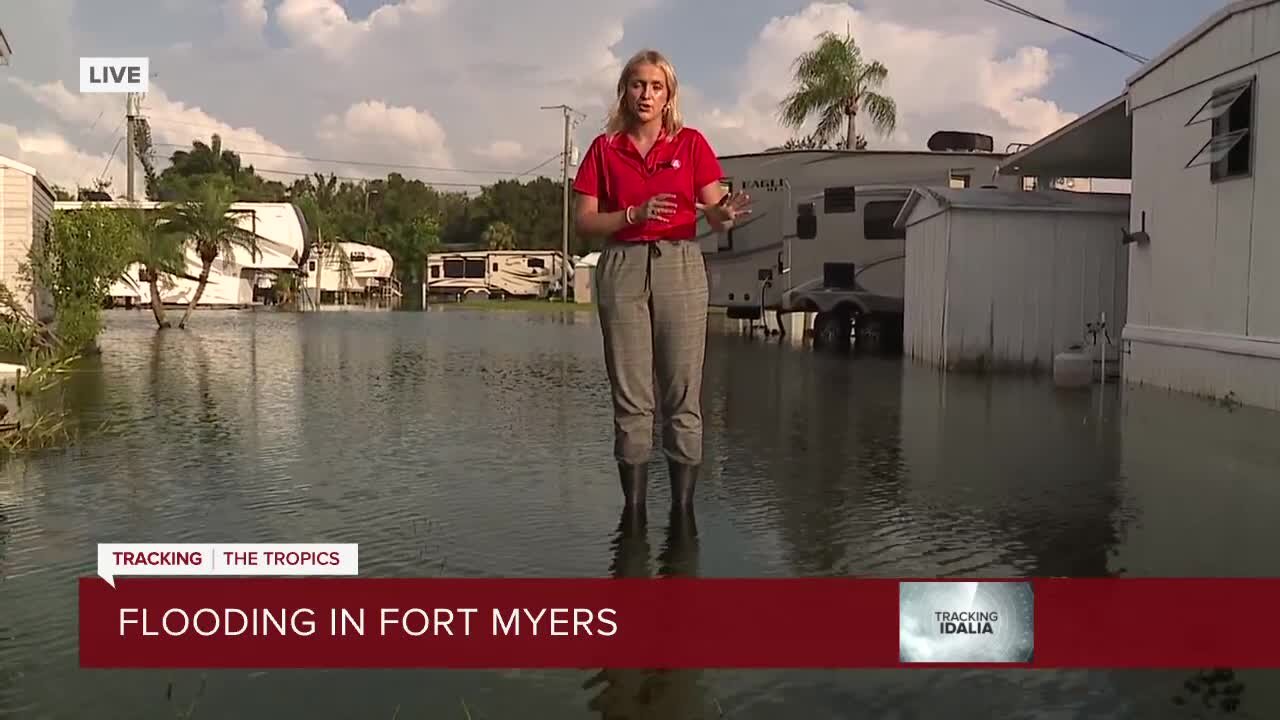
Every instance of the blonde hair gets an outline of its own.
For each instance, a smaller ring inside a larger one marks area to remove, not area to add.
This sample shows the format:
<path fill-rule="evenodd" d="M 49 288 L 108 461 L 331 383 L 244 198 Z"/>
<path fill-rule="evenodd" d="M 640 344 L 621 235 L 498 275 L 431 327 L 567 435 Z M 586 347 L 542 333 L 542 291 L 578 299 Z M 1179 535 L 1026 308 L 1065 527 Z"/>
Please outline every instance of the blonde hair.
<path fill-rule="evenodd" d="M 683 121 L 679 106 L 678 81 L 674 67 L 664 55 L 657 50 L 647 49 L 635 54 L 625 65 L 620 75 L 617 86 L 617 100 L 609 114 L 605 131 L 611 135 L 625 131 L 632 119 L 627 103 L 627 88 L 638 67 L 648 63 L 658 68 L 664 73 L 667 87 L 667 104 L 663 111 L 662 124 L 668 138 L 672 137 L 683 128 Z"/>

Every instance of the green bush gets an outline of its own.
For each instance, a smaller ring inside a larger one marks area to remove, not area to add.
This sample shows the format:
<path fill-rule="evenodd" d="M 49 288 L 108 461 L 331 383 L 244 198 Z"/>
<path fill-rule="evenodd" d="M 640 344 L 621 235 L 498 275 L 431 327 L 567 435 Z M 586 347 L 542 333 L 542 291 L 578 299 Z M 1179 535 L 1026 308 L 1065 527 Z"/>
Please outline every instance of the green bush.
<path fill-rule="evenodd" d="M 86 207 L 73 211 L 57 211 L 32 246 L 26 271 L 27 279 L 47 292 L 54 305 L 52 331 L 64 355 L 81 353 L 92 347 L 101 328 L 101 311 L 112 284 L 123 276 L 136 254 L 127 217 L 118 210 L 100 207 Z"/>

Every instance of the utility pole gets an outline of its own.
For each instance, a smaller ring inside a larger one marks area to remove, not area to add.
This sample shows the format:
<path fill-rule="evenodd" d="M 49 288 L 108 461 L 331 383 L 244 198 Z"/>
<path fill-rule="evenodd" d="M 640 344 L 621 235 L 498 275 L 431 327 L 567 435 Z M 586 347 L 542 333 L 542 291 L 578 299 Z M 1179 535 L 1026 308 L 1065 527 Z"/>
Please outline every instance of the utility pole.
<path fill-rule="evenodd" d="M 543 110 L 561 110 L 564 118 L 564 127 L 562 165 L 562 270 L 561 276 L 562 284 L 561 292 L 562 302 L 567 303 L 567 292 L 569 256 L 568 242 L 569 232 L 569 200 L 570 196 L 569 181 L 569 169 L 571 160 L 572 146 L 571 129 L 573 125 L 573 114 L 583 115 L 568 105 L 561 104 L 552 106 L 541 106 Z"/>
<path fill-rule="evenodd" d="M 126 93 L 126 156 L 127 188 L 127 198 L 131 203 L 136 199 L 135 193 L 134 155 L 135 151 L 135 139 L 134 132 L 136 116 L 136 93 Z"/>

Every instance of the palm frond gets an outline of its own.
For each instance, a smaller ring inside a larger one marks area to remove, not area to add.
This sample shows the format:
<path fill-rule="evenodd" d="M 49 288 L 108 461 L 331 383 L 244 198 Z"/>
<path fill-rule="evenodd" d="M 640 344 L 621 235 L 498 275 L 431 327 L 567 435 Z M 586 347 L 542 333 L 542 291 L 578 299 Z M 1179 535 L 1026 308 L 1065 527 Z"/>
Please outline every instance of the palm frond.
<path fill-rule="evenodd" d="M 830 142 L 839 134 L 846 120 L 846 115 L 841 103 L 828 105 L 821 114 L 819 122 L 811 137 L 820 145 L 824 145 Z"/>
<path fill-rule="evenodd" d="M 823 112 L 832 104 L 832 98 L 822 87 L 805 86 L 793 91 L 779 106 L 779 119 L 785 127 L 796 129 L 802 128 L 812 114 Z"/>
<path fill-rule="evenodd" d="M 873 126 L 885 136 L 892 134 L 896 128 L 897 116 L 896 102 L 890 97 L 874 92 L 870 92 L 863 95 L 861 99 L 861 105 L 863 109 L 870 118 Z"/>
<path fill-rule="evenodd" d="M 861 90 L 865 92 L 874 90 L 880 88 L 887 78 L 888 68 L 879 61 L 874 61 L 869 64 L 862 66 L 858 75 L 858 84 Z"/>

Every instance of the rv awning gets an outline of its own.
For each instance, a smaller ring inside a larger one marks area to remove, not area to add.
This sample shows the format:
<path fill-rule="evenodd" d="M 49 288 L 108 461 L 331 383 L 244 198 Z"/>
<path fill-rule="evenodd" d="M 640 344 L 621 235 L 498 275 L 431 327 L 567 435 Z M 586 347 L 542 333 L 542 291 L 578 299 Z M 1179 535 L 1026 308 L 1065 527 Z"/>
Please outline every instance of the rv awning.
<path fill-rule="evenodd" d="M 1006 159 L 1000 169 L 1001 174 L 1045 177 L 1132 179 L 1132 122 L 1127 110 L 1127 95 L 1121 95 Z"/>

